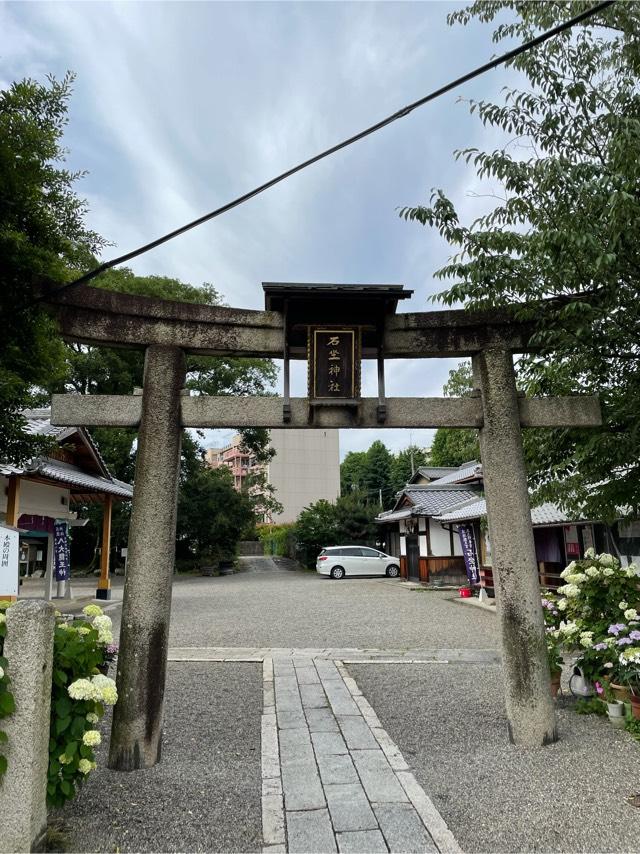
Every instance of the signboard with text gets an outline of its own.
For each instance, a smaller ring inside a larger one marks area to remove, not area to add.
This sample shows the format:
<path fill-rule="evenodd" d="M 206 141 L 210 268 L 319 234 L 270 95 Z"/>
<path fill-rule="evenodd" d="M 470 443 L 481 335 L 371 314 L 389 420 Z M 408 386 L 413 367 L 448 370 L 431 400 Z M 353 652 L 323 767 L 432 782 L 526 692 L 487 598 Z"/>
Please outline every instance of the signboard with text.
<path fill-rule="evenodd" d="M 308 344 L 309 386 L 308 392 L 309 398 L 317 400 L 343 399 L 357 399 L 360 395 L 360 330 L 356 328 L 340 328 L 310 327 Z"/>
<path fill-rule="evenodd" d="M 464 524 L 459 524 L 458 531 L 462 548 L 464 560 L 468 578 L 470 584 L 474 585 L 479 583 L 480 579 L 479 572 L 479 564 L 474 533 L 472 525 Z"/>
<path fill-rule="evenodd" d="M 0 596 L 7 597 L 17 597 L 19 582 L 19 534 L 16 529 L 0 524 Z"/>
<path fill-rule="evenodd" d="M 65 581 L 69 579 L 70 575 L 70 554 L 67 524 L 65 521 L 56 520 L 54 524 L 53 537 L 54 559 L 54 573 L 56 581 Z"/>

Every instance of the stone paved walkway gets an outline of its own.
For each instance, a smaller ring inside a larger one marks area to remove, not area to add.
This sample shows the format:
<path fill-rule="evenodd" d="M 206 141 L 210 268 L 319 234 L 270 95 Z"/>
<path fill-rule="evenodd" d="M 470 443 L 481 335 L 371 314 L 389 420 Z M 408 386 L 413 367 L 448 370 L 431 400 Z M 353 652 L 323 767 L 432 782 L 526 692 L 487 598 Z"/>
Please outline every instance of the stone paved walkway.
<path fill-rule="evenodd" d="M 262 804 L 264 852 L 456 852 L 461 851 L 441 816 L 413 776 L 405 760 L 340 660 L 289 651 L 287 656 L 263 657 L 264 705 L 262 720 Z"/>

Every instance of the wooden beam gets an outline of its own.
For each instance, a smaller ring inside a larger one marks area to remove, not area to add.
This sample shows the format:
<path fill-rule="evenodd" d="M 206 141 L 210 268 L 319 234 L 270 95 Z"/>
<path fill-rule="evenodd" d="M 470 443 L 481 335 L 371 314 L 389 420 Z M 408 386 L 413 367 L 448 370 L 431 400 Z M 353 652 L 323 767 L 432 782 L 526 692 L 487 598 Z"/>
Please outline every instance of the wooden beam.
<path fill-rule="evenodd" d="M 96 598 L 101 599 L 111 599 L 110 590 L 111 586 L 109 573 L 111 528 L 113 499 L 112 495 L 106 495 L 103 507 L 103 517 L 100 568 L 100 576 L 98 582 L 96 594 Z"/>
<path fill-rule="evenodd" d="M 183 427 L 230 428 L 256 427 L 309 429 L 318 428 L 480 428 L 483 422 L 480 398 L 386 398 L 387 418 L 383 425 L 377 422 L 378 398 L 363 398 L 359 411 L 342 408 L 318 408 L 311 424 L 307 398 L 291 398 L 291 419 L 287 424 L 282 421 L 283 398 L 228 396 L 214 396 L 181 397 L 181 419 Z M 51 422 L 59 426 L 108 426 L 137 427 L 142 413 L 140 396 L 53 395 Z M 598 399 L 590 396 L 561 398 L 519 399 L 521 423 L 523 427 L 594 427 L 603 424 Z"/>
<path fill-rule="evenodd" d="M 21 479 L 19 475 L 11 475 L 8 480 L 7 508 L 6 511 L 6 525 L 13 527 L 17 527 L 20 514 L 19 505 Z"/>

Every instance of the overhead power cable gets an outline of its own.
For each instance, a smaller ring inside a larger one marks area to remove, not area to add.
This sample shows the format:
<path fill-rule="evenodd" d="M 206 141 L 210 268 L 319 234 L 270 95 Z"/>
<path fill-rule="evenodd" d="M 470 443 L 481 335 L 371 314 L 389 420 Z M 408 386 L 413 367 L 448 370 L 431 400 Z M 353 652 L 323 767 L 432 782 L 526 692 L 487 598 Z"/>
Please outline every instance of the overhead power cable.
<path fill-rule="evenodd" d="M 463 75 L 404 107 L 360 132 L 344 140 L 282 173 L 263 184 L 216 209 L 136 249 L 109 261 L 105 262 L 78 278 L 61 286 L 56 292 L 60 292 L 71 286 L 86 283 L 108 270 L 143 254 L 237 207 L 297 173 L 327 157 L 361 140 L 400 119 L 405 117 L 415 110 L 473 79 L 501 65 L 613 5 L 614 0 L 605 0 L 534 38 Z"/>

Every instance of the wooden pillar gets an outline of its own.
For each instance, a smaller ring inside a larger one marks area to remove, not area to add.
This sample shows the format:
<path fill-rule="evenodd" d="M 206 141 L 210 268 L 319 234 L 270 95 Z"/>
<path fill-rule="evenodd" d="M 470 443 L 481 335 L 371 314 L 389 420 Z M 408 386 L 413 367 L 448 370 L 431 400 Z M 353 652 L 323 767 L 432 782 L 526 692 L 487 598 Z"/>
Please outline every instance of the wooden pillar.
<path fill-rule="evenodd" d="M 9 476 L 6 516 L 6 525 L 13 527 L 17 527 L 19 515 L 19 506 L 20 486 L 21 480 L 19 476 Z"/>
<path fill-rule="evenodd" d="M 109 600 L 111 597 L 111 587 L 109 573 L 111 527 L 113 499 L 112 495 L 106 495 L 103 507 L 103 518 L 100 571 L 100 575 L 96 592 L 96 599 Z"/>

